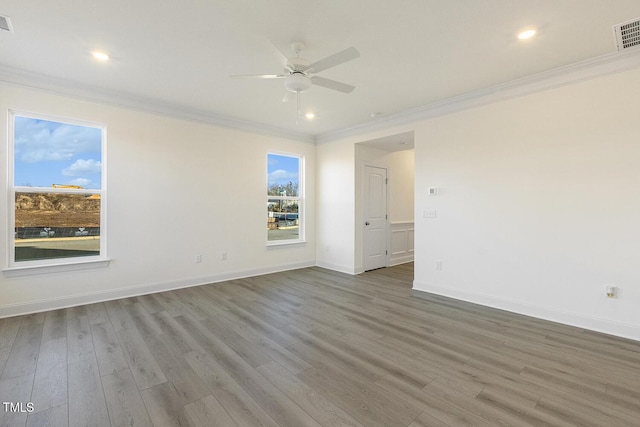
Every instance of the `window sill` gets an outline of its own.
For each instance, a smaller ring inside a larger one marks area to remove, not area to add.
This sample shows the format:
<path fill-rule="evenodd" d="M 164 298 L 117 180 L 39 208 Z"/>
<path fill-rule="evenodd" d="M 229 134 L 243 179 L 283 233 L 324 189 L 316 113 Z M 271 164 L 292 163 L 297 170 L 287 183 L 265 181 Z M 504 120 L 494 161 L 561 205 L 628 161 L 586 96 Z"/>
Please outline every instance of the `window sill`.
<path fill-rule="evenodd" d="M 70 262 L 62 264 L 49 264 L 9 267 L 2 270 L 2 275 L 6 277 L 17 277 L 31 275 L 44 274 L 91 269 L 102 268 L 108 267 L 111 259 L 101 259 L 99 260 L 93 260 Z"/>
<path fill-rule="evenodd" d="M 281 241 L 275 241 L 267 242 L 266 246 L 267 246 L 268 250 L 270 248 L 277 248 L 297 246 L 302 246 L 306 245 L 307 242 L 304 240 L 283 240 Z"/>

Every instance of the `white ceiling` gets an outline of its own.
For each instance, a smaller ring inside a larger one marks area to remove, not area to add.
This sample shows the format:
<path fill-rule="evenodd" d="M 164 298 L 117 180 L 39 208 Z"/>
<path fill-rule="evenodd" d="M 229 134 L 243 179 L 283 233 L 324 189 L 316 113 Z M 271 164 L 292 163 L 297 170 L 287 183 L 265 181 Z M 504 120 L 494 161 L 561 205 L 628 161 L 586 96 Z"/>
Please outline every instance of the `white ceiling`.
<path fill-rule="evenodd" d="M 124 104 L 155 105 L 157 111 L 179 109 L 241 125 L 273 128 L 314 137 L 325 135 L 427 105 L 616 51 L 612 25 L 640 16 L 640 0 L 326 0 L 110 0 L 2 0 L 0 14 L 11 17 L 14 33 L 0 31 L 0 80 L 26 79 L 63 90 L 94 94 L 94 98 L 122 99 Z M 317 116 L 314 120 L 301 119 L 296 123 L 296 103 L 282 103 L 283 80 L 230 80 L 230 74 L 279 74 L 284 70 L 279 51 L 290 54 L 289 44 L 296 39 L 307 43 L 302 56 L 313 62 L 351 46 L 358 48 L 362 57 L 320 73 L 325 77 L 357 86 L 350 95 L 315 86 L 302 95 L 302 112 L 313 111 Z M 93 47 L 108 51 L 112 59 L 107 63 L 98 63 L 88 55 Z M 537 37 L 525 42 L 517 41 L 516 34 L 528 27 L 537 27 Z"/>

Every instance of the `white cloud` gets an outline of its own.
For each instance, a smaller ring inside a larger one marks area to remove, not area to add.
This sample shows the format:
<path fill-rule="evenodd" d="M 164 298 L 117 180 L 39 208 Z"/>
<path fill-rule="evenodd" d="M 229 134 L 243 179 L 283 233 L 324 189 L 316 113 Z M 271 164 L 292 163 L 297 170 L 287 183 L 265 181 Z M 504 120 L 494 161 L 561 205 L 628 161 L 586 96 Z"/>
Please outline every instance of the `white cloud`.
<path fill-rule="evenodd" d="M 59 161 L 68 160 L 81 153 L 101 153 L 101 129 L 95 128 L 20 117 L 16 117 L 15 124 L 15 150 L 16 158 L 23 162 L 32 163 L 43 161 Z"/>
<path fill-rule="evenodd" d="M 82 160 L 84 159 L 78 159 L 68 167 L 62 170 L 62 174 L 66 176 L 81 176 L 91 174 L 97 174 L 101 172 L 101 162 L 94 159 Z"/>
<path fill-rule="evenodd" d="M 280 184 L 284 183 L 288 183 L 289 181 L 296 182 L 298 181 L 298 173 L 296 172 L 287 171 L 282 169 L 277 170 L 273 171 L 268 175 L 268 181 L 270 185 L 276 183 Z"/>

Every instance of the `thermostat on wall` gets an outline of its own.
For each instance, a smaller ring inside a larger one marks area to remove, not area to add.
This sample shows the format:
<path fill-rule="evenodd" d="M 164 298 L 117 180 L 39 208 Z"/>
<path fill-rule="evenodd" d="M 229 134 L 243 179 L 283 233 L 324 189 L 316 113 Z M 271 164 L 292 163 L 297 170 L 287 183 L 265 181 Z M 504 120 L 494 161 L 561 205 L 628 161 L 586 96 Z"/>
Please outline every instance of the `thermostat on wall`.
<path fill-rule="evenodd" d="M 429 187 L 428 190 L 428 194 L 429 196 L 433 196 L 438 195 L 438 188 L 436 187 Z"/>

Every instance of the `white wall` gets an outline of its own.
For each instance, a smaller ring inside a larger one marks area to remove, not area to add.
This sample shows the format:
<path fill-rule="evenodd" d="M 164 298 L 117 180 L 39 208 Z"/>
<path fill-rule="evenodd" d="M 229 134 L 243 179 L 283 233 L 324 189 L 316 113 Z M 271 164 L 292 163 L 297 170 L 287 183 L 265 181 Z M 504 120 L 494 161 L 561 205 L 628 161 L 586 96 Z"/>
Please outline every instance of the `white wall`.
<path fill-rule="evenodd" d="M 390 221 L 394 223 L 403 222 L 414 222 L 414 184 L 415 174 L 414 170 L 415 154 L 413 149 L 406 150 L 389 153 L 387 160 L 389 171 L 389 215 Z"/>
<path fill-rule="evenodd" d="M 636 69 L 424 121 L 415 126 L 416 186 L 416 255 L 415 288 L 640 340 L 640 126 L 637 88 L 640 84 L 640 70 Z M 619 286 L 619 298 L 608 299 L 605 295 L 605 283 Z M 426 191 L 432 185 L 440 188 L 440 196 L 426 197 Z M 437 210 L 437 219 L 422 218 L 423 210 Z M 443 271 L 435 270 L 436 261 L 442 261 Z"/>
<path fill-rule="evenodd" d="M 355 191 L 355 150 L 353 144 L 337 142 L 317 145 L 317 265 L 351 274 L 355 273 L 355 243 L 354 239 Z"/>
<path fill-rule="evenodd" d="M 15 277 L 0 276 L 0 316 L 123 296 L 315 264 L 315 174 L 315 145 L 286 139 L 264 136 L 79 100 L 15 86 L 0 84 L 0 134 L 7 135 L 7 108 L 103 123 L 107 126 L 107 161 L 108 255 L 112 260 L 108 268 Z M 306 205 L 307 243 L 293 247 L 266 248 L 266 155 L 269 150 L 305 155 L 306 159 Z M 0 263 L 6 268 L 9 223 L 3 218 L 0 237 Z M 7 176 L 0 176 L 0 212 L 7 212 Z M 0 152 L 0 164 L 7 164 L 7 151 L 5 147 Z M 202 254 L 202 264 L 195 264 L 195 254 Z M 221 252 L 228 252 L 228 260 L 221 261 Z"/>

